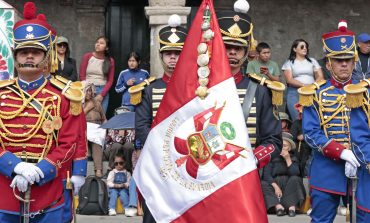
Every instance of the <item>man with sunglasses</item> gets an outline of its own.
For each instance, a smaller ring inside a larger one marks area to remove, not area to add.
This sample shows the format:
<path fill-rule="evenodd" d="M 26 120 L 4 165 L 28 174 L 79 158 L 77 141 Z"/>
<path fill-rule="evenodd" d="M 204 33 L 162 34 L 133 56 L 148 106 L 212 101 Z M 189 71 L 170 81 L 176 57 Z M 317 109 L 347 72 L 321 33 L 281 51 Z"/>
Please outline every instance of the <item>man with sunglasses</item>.
<path fill-rule="evenodd" d="M 341 21 L 338 26 L 338 30 L 327 33 L 322 36 L 325 52 L 327 59 L 326 66 L 331 74 L 331 80 L 316 82 L 314 84 L 303 87 L 298 90 L 300 94 L 300 103 L 304 106 L 302 123 L 305 140 L 314 151 L 313 158 L 309 175 L 310 181 L 312 204 L 312 211 L 310 215 L 312 219 L 311 223 L 319 223 L 333 222 L 336 215 L 341 196 L 347 195 L 348 191 L 347 185 L 348 180 L 346 176 L 356 170 L 359 165 L 359 163 L 354 154 L 350 149 L 351 141 L 350 133 L 349 114 L 350 109 L 346 105 L 346 96 L 344 87 L 352 82 L 352 72 L 354 67 L 356 54 L 354 33 L 347 29 L 347 22 Z"/>
<path fill-rule="evenodd" d="M 281 124 L 278 115 L 276 106 L 272 103 L 271 92 L 263 83 L 267 79 L 256 79 L 245 76 L 241 70 L 242 64 L 246 61 L 253 37 L 253 25 L 250 17 L 246 14 L 249 6 L 244 8 L 248 3 L 244 0 L 238 0 L 234 6 L 234 10 L 217 11 L 217 16 L 222 36 L 230 66 L 238 92 L 239 98 L 242 103 L 243 110 L 251 144 L 253 148 L 259 168 L 261 168 L 270 161 L 271 155 L 276 156 L 280 154 L 279 150 L 282 146 L 281 129 Z"/>

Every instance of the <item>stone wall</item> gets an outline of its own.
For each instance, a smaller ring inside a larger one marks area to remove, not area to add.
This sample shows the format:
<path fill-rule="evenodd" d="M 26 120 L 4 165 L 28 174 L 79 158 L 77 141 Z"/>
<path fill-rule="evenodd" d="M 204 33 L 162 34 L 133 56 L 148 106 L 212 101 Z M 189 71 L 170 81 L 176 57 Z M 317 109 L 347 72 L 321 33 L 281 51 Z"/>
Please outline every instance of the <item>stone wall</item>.
<path fill-rule="evenodd" d="M 76 59 L 78 65 L 84 53 L 94 50 L 94 44 L 97 37 L 104 34 L 105 30 L 105 11 L 107 0 L 35 0 L 38 15 L 40 13 L 45 14 L 48 22 L 57 31 L 57 35 L 61 35 L 65 36 L 69 39 L 71 50 L 71 56 Z M 23 4 L 29 0 L 7 0 L 6 2 L 16 8 L 19 12 L 23 13 Z"/>
<path fill-rule="evenodd" d="M 295 38 L 305 38 L 310 44 L 310 52 L 311 56 L 318 58 L 322 57 L 322 50 L 321 35 L 326 32 L 336 29 L 339 19 L 347 19 L 349 28 L 357 33 L 364 32 L 370 32 L 370 3 L 366 0 L 328 0 L 324 1 L 320 0 L 249 0 L 251 8 L 249 13 L 252 17 L 255 29 L 255 37 L 260 41 L 264 41 L 270 44 L 273 50 L 272 58 L 281 65 L 288 56 L 291 44 Z M 58 33 L 67 36 L 71 41 L 72 55 L 79 62 L 84 53 L 93 50 L 95 40 L 97 36 L 104 34 L 105 28 L 105 10 L 109 0 L 36 0 L 38 12 L 46 14 L 48 21 L 54 26 Z M 215 7 L 219 9 L 231 8 L 235 0 L 214 0 Z M 178 2 L 176 5 L 184 5 L 184 0 L 153 0 L 151 7 L 161 7 L 163 2 L 169 3 Z M 22 11 L 22 7 L 26 0 L 7 0 L 6 2 L 14 6 L 17 10 Z"/>

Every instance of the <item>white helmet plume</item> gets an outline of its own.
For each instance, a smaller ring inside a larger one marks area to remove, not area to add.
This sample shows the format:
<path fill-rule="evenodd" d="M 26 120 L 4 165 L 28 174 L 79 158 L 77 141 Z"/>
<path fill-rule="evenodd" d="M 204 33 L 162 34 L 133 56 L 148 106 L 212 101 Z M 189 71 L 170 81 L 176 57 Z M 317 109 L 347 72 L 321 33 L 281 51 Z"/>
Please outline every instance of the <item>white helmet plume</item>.
<path fill-rule="evenodd" d="M 237 0 L 234 4 L 234 11 L 237 12 L 248 14 L 246 13 L 248 12 L 250 7 L 248 2 L 245 0 Z"/>
<path fill-rule="evenodd" d="M 168 20 L 168 25 L 171 27 L 177 27 L 181 25 L 181 17 L 179 15 L 175 14 L 174 14 L 170 16 Z"/>

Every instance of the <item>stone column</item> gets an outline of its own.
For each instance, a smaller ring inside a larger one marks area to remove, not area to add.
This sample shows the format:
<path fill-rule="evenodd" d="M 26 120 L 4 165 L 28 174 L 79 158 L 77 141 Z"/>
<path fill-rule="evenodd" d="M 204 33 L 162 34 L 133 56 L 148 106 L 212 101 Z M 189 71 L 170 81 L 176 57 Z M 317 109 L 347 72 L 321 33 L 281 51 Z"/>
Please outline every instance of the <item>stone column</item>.
<path fill-rule="evenodd" d="M 163 73 L 163 69 L 161 63 L 159 55 L 159 49 L 158 34 L 160 29 L 168 24 L 168 18 L 173 14 L 178 14 L 181 18 L 182 24 L 186 26 L 187 17 L 190 13 L 191 7 L 185 7 L 185 0 L 149 0 L 149 7 L 145 7 L 145 14 L 149 20 L 149 24 L 151 29 L 150 40 L 150 74 L 158 77 L 162 77 Z"/>

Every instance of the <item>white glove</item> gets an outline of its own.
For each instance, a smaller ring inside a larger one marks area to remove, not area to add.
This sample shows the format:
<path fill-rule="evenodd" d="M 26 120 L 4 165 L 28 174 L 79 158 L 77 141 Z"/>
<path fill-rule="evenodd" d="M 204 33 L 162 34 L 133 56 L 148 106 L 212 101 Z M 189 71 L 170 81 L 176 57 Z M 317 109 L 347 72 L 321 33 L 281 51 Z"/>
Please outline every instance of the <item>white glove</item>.
<path fill-rule="evenodd" d="M 25 178 L 21 175 L 16 175 L 13 179 L 10 185 L 10 187 L 15 188 L 13 187 L 17 187 L 20 192 L 25 192 L 27 191 L 28 183 L 27 179 Z"/>
<path fill-rule="evenodd" d="M 81 187 L 85 182 L 85 178 L 84 176 L 74 175 L 71 178 L 71 183 L 73 184 L 74 188 L 74 195 L 77 195 L 79 190 Z"/>
<path fill-rule="evenodd" d="M 354 167 L 359 167 L 360 165 L 360 164 L 351 150 L 345 149 L 344 149 L 340 155 L 340 157 L 341 159 L 346 161 L 352 165 Z"/>
<path fill-rule="evenodd" d="M 348 178 L 353 177 L 355 177 L 357 172 L 357 167 L 353 166 L 351 163 L 347 162 L 345 164 L 345 174 Z"/>
<path fill-rule="evenodd" d="M 24 162 L 21 162 L 17 164 L 14 169 L 14 173 L 21 175 L 31 184 L 32 184 L 35 182 L 39 182 L 40 180 L 40 179 L 44 178 L 44 175 L 40 168 L 33 164 Z"/>

